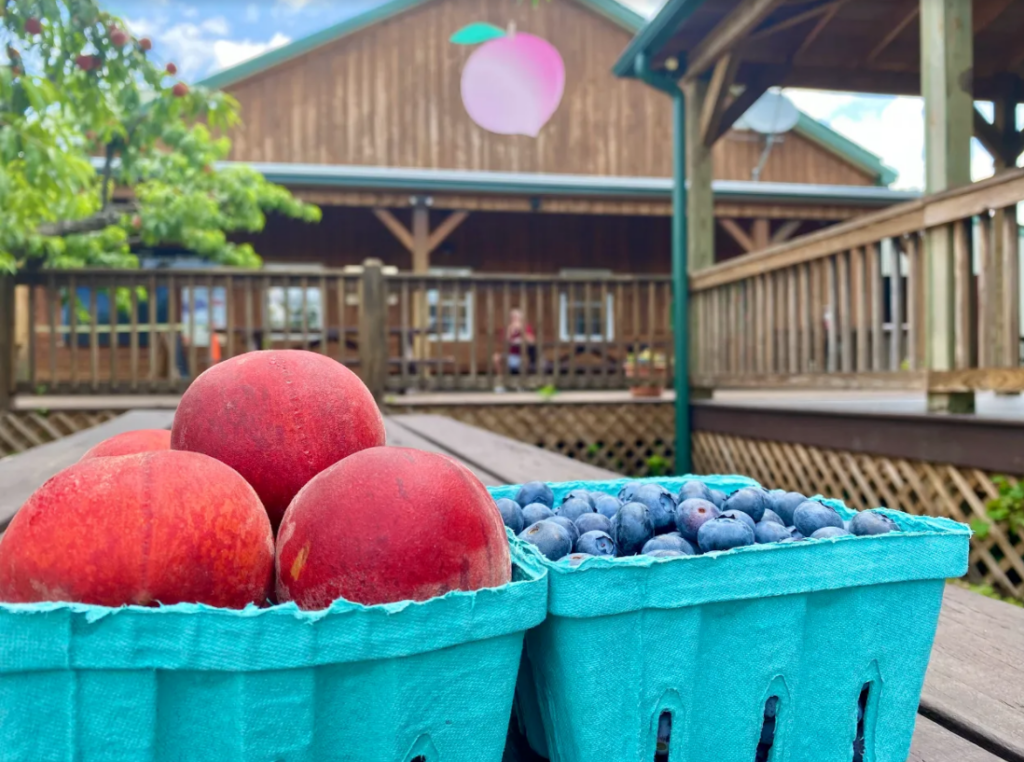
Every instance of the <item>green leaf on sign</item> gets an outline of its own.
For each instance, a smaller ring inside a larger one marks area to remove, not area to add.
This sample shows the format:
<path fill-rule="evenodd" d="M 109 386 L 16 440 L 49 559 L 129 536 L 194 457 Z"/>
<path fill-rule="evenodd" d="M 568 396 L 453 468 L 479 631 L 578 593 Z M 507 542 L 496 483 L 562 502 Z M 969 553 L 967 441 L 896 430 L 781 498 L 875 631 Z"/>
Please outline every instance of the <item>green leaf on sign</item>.
<path fill-rule="evenodd" d="M 475 23 L 464 27 L 451 36 L 450 42 L 461 45 L 475 45 L 506 36 L 506 31 L 494 25 L 486 23 Z"/>

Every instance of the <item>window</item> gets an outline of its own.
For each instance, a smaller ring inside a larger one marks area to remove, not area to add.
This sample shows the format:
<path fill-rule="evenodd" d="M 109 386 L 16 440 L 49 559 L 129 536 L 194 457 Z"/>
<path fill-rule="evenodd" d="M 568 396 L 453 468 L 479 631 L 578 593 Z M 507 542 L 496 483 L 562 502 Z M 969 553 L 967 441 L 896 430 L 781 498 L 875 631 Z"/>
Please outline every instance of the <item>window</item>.
<path fill-rule="evenodd" d="M 602 308 L 600 293 L 590 295 L 590 299 L 586 300 L 581 289 L 572 288 L 570 294 L 560 293 L 560 314 L 559 321 L 561 341 L 590 341 L 595 342 L 614 340 L 614 298 L 612 294 L 607 294 L 605 303 Z"/>
<path fill-rule="evenodd" d="M 271 331 L 290 333 L 302 333 L 304 326 L 311 332 L 319 332 L 324 330 L 324 312 L 323 295 L 319 287 L 308 285 L 304 286 L 271 286 L 266 291 L 267 309 L 267 317 Z M 264 269 L 267 273 L 282 272 L 292 275 L 298 272 L 308 272 L 313 276 L 320 274 L 324 268 L 318 264 L 287 263 L 265 264 Z"/>
<path fill-rule="evenodd" d="M 429 334 L 432 341 L 462 342 L 471 340 L 473 335 L 474 317 L 473 299 L 467 288 L 449 282 L 440 289 L 432 288 L 427 290 L 427 298 L 429 313 Z M 458 268 L 430 269 L 431 275 L 464 276 L 471 274 L 471 270 Z"/>
<path fill-rule="evenodd" d="M 206 287 L 186 288 L 181 291 L 181 322 L 183 334 L 187 337 L 193 336 L 195 347 L 210 347 L 211 332 L 224 331 L 227 323 L 226 308 L 226 288 L 214 287 L 212 290 Z"/>

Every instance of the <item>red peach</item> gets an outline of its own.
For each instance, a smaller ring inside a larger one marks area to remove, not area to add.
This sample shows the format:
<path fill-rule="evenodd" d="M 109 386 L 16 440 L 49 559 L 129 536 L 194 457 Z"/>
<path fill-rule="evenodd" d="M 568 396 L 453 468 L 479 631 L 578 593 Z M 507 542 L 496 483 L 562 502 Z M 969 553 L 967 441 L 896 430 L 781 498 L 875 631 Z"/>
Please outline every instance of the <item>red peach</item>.
<path fill-rule="evenodd" d="M 276 554 L 277 590 L 280 602 L 294 600 L 302 609 L 323 609 L 338 597 L 368 605 L 405 600 L 423 600 L 455 590 L 471 590 L 508 584 L 511 574 L 510 552 L 501 516 L 485 487 L 466 467 L 444 455 L 397 447 L 377 447 L 358 452 L 321 473 L 301 490 L 285 514 L 278 537 Z"/>
<path fill-rule="evenodd" d="M 192 383 L 180 401 L 172 427 L 172 448 L 205 453 L 227 464 L 248 480 L 262 500 L 275 528 L 295 494 L 313 477 L 339 460 L 366 448 L 385 444 L 384 421 L 370 392 L 354 373 L 330 358 L 316 353 L 298 350 L 266 350 L 244 354 L 211 367 Z"/>
<path fill-rule="evenodd" d="M 110 30 L 110 42 L 116 47 L 121 48 L 129 41 L 129 35 L 125 31 L 115 27 Z"/>
<path fill-rule="evenodd" d="M 40 19 L 36 17 L 30 17 L 26 19 L 24 28 L 26 33 L 32 35 L 36 35 L 41 34 L 42 30 Z"/>
<path fill-rule="evenodd" d="M 183 97 L 188 94 L 189 90 L 187 84 L 180 82 L 173 85 L 172 92 L 175 97 L 179 98 Z"/>
<path fill-rule="evenodd" d="M 146 52 L 150 51 L 152 48 L 152 42 L 149 37 L 144 37 L 139 40 L 139 45 L 141 49 Z"/>
<path fill-rule="evenodd" d="M 173 62 L 169 62 L 165 67 L 166 73 L 172 76 L 177 73 L 177 67 Z"/>
<path fill-rule="evenodd" d="M 153 451 L 170 450 L 170 431 L 165 429 L 146 429 L 121 433 L 99 443 L 90 449 L 82 456 L 81 460 L 86 460 L 91 458 L 129 455 Z"/>
<path fill-rule="evenodd" d="M 82 461 L 57 474 L 34 493 L 15 516 L 0 543 L 0 599 L 6 602 L 73 601 L 109 606 L 169 604 L 190 601 L 229 609 L 264 603 L 272 589 L 274 548 L 271 528 L 256 493 L 239 475 L 217 460 L 198 454 L 168 450 L 116 457 L 101 457 Z"/>

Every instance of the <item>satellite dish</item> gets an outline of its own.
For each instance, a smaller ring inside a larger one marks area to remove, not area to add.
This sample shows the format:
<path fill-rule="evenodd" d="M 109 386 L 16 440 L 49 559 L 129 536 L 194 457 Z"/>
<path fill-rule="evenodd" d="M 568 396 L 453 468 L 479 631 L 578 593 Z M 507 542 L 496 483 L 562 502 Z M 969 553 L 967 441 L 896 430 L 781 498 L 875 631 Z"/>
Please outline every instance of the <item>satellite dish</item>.
<path fill-rule="evenodd" d="M 775 92 L 768 92 L 761 96 L 747 112 L 740 119 L 741 125 L 755 132 L 766 135 L 773 135 L 785 133 L 794 128 L 799 120 L 800 114 L 796 107 L 785 95 Z"/>

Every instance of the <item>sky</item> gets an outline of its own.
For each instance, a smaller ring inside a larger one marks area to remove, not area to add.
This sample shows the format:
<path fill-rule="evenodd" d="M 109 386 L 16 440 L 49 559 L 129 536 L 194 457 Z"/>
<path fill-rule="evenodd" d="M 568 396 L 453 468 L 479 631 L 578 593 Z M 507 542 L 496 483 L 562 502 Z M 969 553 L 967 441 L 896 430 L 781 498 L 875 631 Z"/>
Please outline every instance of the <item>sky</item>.
<path fill-rule="evenodd" d="M 153 38 L 155 55 L 160 61 L 174 60 L 185 80 L 196 80 L 307 35 L 380 4 L 384 0 L 110 0 L 103 5 L 126 19 L 134 34 Z M 801 109 L 881 157 L 884 162 L 899 172 L 895 187 L 919 190 L 923 185 L 924 119 L 921 99 L 908 97 L 862 96 L 842 93 L 789 89 L 785 92 Z M 985 150 L 974 140 L 972 159 L 974 180 L 993 174 L 992 161 Z M 654 13 L 663 0 L 622 0 L 647 16 Z"/>

